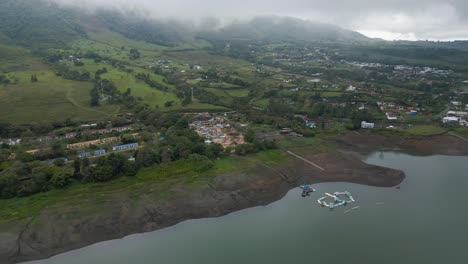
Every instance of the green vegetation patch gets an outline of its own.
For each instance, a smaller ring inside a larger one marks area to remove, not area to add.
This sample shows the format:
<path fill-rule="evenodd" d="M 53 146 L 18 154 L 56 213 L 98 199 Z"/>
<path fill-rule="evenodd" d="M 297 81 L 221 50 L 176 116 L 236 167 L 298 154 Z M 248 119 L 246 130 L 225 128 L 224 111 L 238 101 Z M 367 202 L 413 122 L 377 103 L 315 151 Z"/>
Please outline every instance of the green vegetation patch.
<path fill-rule="evenodd" d="M 226 92 L 230 95 L 234 97 L 244 97 L 248 96 L 249 92 L 249 90 L 247 89 L 234 89 L 236 90 L 232 89 L 234 90 L 227 90 Z"/>
<path fill-rule="evenodd" d="M 193 185 L 206 183 L 214 176 L 224 173 L 248 170 L 257 166 L 259 162 L 270 166 L 287 162 L 288 155 L 283 150 L 268 150 L 254 154 L 241 157 L 237 156 L 229 156 L 215 161 L 205 160 L 181 160 L 141 169 L 135 177 L 126 177 L 118 178 L 109 182 L 99 183 L 74 184 L 64 189 L 56 189 L 26 197 L 10 199 L 0 199 L 0 223 L 5 223 L 22 219 L 36 215 L 46 207 L 53 207 L 59 210 L 69 210 L 73 208 L 81 208 L 85 203 L 87 210 L 91 213 L 103 204 L 119 197 L 130 196 L 138 199 L 142 194 L 161 193 L 176 185 Z"/>
<path fill-rule="evenodd" d="M 165 92 L 151 87 L 143 81 L 135 78 L 133 73 L 129 73 L 117 70 L 118 69 L 110 69 L 109 72 L 101 75 L 101 78 L 111 80 L 116 86 L 120 92 L 125 92 L 129 88 L 131 88 L 131 94 L 136 97 L 141 99 L 145 102 L 152 106 L 159 105 L 159 107 L 163 108 L 165 103 L 171 101 L 175 103 L 179 103 L 179 100 L 175 94 L 171 92 Z"/>
<path fill-rule="evenodd" d="M 66 120 L 67 118 L 78 119 L 85 121 L 90 120 L 98 120 L 103 119 L 118 111 L 118 106 L 113 106 L 94 108 L 89 107 L 89 102 L 90 98 L 89 93 L 92 87 L 92 83 L 66 80 L 56 76 L 53 71 L 28 71 L 16 72 L 8 74 L 9 78 L 15 80 L 16 84 L 12 84 L 0 87 L 0 103 L 1 121 L 17 124 L 29 123 L 35 121 L 52 122 L 62 120 Z M 30 78 L 33 73 L 37 76 L 39 82 L 31 82 Z"/>
<path fill-rule="evenodd" d="M 436 126 L 430 125 L 422 125 L 418 126 L 413 126 L 405 130 L 408 133 L 412 135 L 418 135 L 423 136 L 434 135 L 438 134 L 443 133 L 446 131 L 444 128 Z"/>
<path fill-rule="evenodd" d="M 468 139 L 468 127 L 462 127 L 454 129 L 454 132 L 459 135 L 465 138 L 466 139 Z"/>

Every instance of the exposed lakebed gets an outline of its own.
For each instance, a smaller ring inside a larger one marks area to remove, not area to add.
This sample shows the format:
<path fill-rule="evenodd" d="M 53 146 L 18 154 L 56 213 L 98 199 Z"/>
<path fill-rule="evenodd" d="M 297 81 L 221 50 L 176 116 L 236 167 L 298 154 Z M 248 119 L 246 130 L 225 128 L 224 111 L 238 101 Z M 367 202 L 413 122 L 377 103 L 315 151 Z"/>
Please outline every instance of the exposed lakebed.
<path fill-rule="evenodd" d="M 31 262 L 36 264 L 133 263 L 137 264 L 204 263 L 288 263 L 318 260 L 329 263 L 464 263 L 468 254 L 466 250 L 468 227 L 468 205 L 465 200 L 468 183 L 468 156 L 434 156 L 420 157 L 388 152 L 376 152 L 364 159 L 368 163 L 403 170 L 407 176 L 399 188 L 379 188 L 347 183 L 321 183 L 313 186 L 318 190 L 308 198 L 302 198 L 300 189 L 293 189 L 282 199 L 269 205 L 242 210 L 223 217 L 193 220 L 153 232 L 129 236 L 123 239 L 109 241 L 61 254 L 46 260 Z M 349 190 L 358 202 L 347 207 L 339 207 L 332 211 L 319 206 L 316 200 L 322 193 Z M 344 212 L 356 206 L 360 207 L 347 213 Z"/>

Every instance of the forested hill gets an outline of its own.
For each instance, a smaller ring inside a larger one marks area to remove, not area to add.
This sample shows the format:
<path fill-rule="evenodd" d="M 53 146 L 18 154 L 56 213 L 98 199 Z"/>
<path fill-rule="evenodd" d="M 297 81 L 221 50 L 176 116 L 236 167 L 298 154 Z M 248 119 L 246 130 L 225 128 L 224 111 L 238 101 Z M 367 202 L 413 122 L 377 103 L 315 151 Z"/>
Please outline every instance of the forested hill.
<path fill-rule="evenodd" d="M 129 38 L 145 41 L 161 45 L 170 46 L 185 43 L 193 40 L 193 33 L 186 27 L 173 21 L 169 22 L 163 22 L 155 20 L 140 19 L 135 15 L 134 17 L 111 11 L 99 11 L 92 13 L 82 10 L 62 7 L 44 0 L 2 0 L 0 3 L 0 43 L 8 42 L 32 48 L 47 48 L 49 47 L 60 48 L 65 46 L 72 41 L 86 36 L 86 32 L 96 30 L 107 30 L 117 32 Z"/>
<path fill-rule="evenodd" d="M 2 0 L 0 3 L 0 33 L 4 38 L 0 37 L 0 41 L 4 42 L 8 40 L 13 43 L 30 47 L 59 47 L 85 34 L 77 21 L 76 14 L 71 10 L 62 9 L 57 6 L 41 0 Z"/>
<path fill-rule="evenodd" d="M 161 20 L 145 18 L 137 14 L 123 14 L 117 11 L 103 10 L 90 13 L 84 10 L 62 7 L 45 0 L 1 0 L 0 5 L 0 42 L 4 43 L 7 41 L 24 46 L 37 48 L 52 47 L 62 47 L 74 40 L 86 36 L 86 32 L 97 30 L 106 30 L 120 33 L 128 38 L 145 41 L 151 43 L 166 46 L 172 46 L 190 42 L 197 38 L 201 38 L 209 40 L 223 40 L 227 41 L 241 39 L 255 41 L 259 40 L 266 41 L 335 41 L 344 42 L 370 40 L 362 34 L 330 25 L 313 23 L 299 19 L 284 17 L 259 17 L 246 21 L 230 24 L 219 30 L 205 30 L 172 20 Z"/>
<path fill-rule="evenodd" d="M 231 24 L 219 30 L 201 33 L 205 38 L 221 40 L 237 40 L 242 39 L 272 41 L 336 41 L 343 42 L 366 41 L 371 40 L 360 33 L 345 29 L 332 25 L 316 23 L 289 17 L 265 16 L 260 16 L 252 19 L 248 21 L 244 21 Z"/>

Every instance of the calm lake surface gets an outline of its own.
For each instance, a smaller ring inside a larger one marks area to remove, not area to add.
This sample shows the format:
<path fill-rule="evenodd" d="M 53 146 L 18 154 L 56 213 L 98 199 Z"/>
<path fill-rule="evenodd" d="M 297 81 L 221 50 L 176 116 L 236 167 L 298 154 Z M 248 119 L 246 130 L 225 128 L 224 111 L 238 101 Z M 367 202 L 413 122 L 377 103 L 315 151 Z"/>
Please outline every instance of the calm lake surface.
<path fill-rule="evenodd" d="M 134 235 L 122 239 L 104 242 L 56 256 L 47 260 L 31 262 L 37 264 L 128 264 L 180 264 L 193 263 L 197 264 L 282 263 L 393 263 L 445 263 L 456 264 L 468 263 L 468 157 L 431 156 L 427 157 L 418 157 L 395 153 L 377 152 L 364 159 L 368 163 L 404 170 L 407 176 L 400 188 L 380 188 L 344 183 L 326 183 L 314 185 L 318 191 L 307 198 L 300 197 L 300 189 L 293 189 L 281 200 L 267 206 L 247 209 L 223 217 L 188 221 L 169 228 L 149 233 Z M 318 205 L 316 201 L 325 192 L 350 190 L 357 202 L 331 211 Z M 355 206 L 361 206 L 347 213 L 343 213 Z"/>

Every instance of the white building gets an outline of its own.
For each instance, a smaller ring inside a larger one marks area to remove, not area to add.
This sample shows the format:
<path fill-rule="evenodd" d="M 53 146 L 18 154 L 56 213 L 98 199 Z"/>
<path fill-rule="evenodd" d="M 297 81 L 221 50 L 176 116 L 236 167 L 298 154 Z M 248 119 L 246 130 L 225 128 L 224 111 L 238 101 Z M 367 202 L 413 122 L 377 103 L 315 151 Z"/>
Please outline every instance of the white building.
<path fill-rule="evenodd" d="M 468 112 L 460 111 L 448 111 L 447 114 L 447 116 L 456 117 L 466 117 L 468 116 Z"/>
<path fill-rule="evenodd" d="M 365 121 L 362 121 L 361 124 L 361 128 L 366 129 L 371 129 L 375 127 L 375 124 L 373 123 L 369 123 Z"/>
<path fill-rule="evenodd" d="M 0 145 L 5 144 L 11 146 L 19 145 L 21 143 L 21 139 L 5 139 L 7 140 L 0 141 Z"/>
<path fill-rule="evenodd" d="M 351 85 L 349 85 L 349 87 L 345 90 L 348 92 L 353 92 L 357 90 L 357 88 Z"/>
<path fill-rule="evenodd" d="M 386 115 L 387 119 L 390 120 L 397 120 L 398 118 L 397 116 L 392 113 L 387 112 Z"/>
<path fill-rule="evenodd" d="M 442 119 L 443 123 L 449 123 L 453 124 L 454 123 L 458 123 L 459 119 L 457 117 L 453 117 L 447 116 Z"/>

